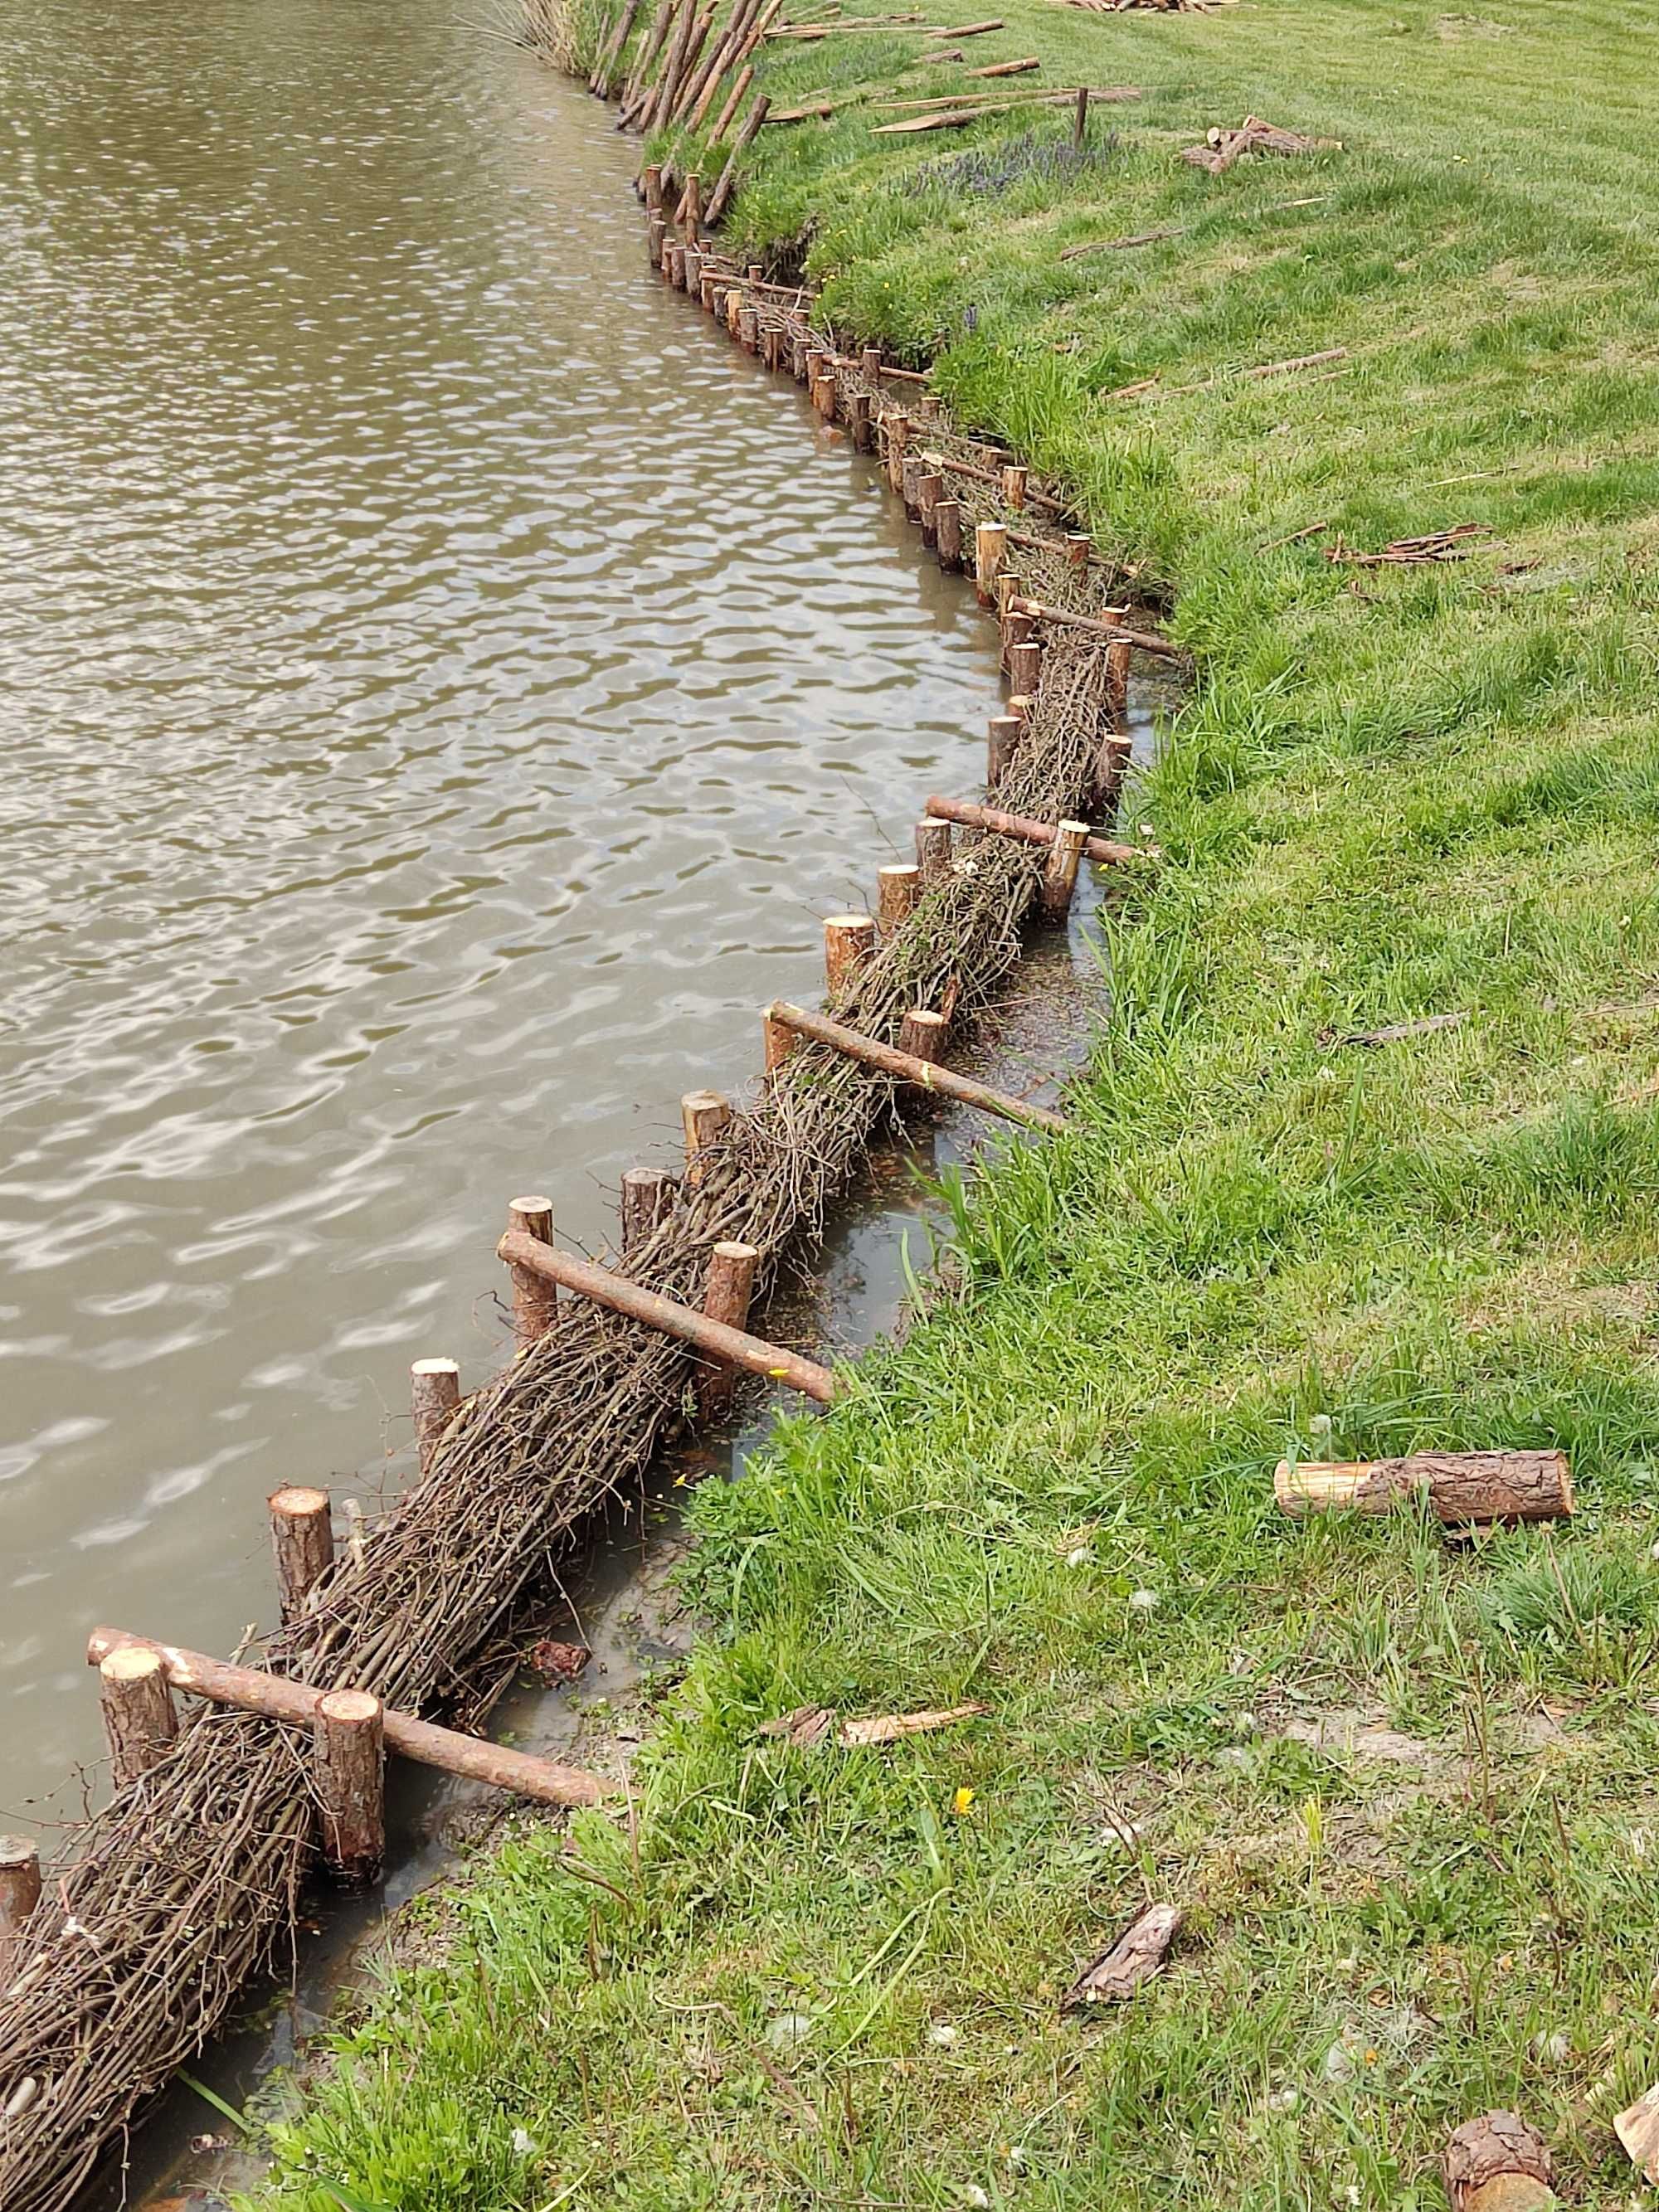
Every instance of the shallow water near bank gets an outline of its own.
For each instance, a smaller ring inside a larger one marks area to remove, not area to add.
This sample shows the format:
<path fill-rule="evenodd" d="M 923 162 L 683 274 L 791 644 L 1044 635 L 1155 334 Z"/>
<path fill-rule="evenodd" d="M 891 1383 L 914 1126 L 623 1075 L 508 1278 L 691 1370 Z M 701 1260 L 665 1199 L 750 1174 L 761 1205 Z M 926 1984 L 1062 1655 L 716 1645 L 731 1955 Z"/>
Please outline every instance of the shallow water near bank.
<path fill-rule="evenodd" d="M 263 1499 L 281 1481 L 324 1480 L 368 1502 L 408 1477 L 407 1362 L 447 1352 L 473 1382 L 504 1353 L 492 1245 L 510 1195 L 547 1189 L 564 1234 L 595 1248 L 610 1230 L 618 1172 L 671 1148 L 684 1089 L 743 1086 L 759 1062 L 758 1006 L 817 989 L 819 915 L 863 901 L 927 789 L 976 781 L 996 660 L 968 592 L 922 562 L 867 463 L 646 272 L 629 143 L 605 110 L 524 55 L 453 21 L 451 0 L 387 6 L 209 0 L 198 9 L 42 7 L 11 25 L 0 67 L 13 133 L 0 170 L 0 428 L 12 457 L 0 635 L 9 729 L 0 1100 L 6 1142 L 0 1319 L 9 1409 L 0 1443 L 0 1822 L 52 1821 L 104 1790 L 84 1635 L 100 1619 L 222 1652 L 271 1613 Z"/>

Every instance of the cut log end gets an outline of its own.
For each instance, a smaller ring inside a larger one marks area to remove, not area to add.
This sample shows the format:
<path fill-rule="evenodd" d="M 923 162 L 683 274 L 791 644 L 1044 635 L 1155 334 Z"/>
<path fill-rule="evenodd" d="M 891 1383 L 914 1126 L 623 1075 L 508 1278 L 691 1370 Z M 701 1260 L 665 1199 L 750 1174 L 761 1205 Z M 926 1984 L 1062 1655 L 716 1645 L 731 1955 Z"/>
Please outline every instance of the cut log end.
<path fill-rule="evenodd" d="M 1493 2111 L 1462 2124 L 1449 2137 L 1443 2156 L 1443 2173 L 1452 2212 L 1542 2212 L 1555 2204 L 1553 2159 L 1546 2141 L 1535 2128 L 1512 2112 Z"/>

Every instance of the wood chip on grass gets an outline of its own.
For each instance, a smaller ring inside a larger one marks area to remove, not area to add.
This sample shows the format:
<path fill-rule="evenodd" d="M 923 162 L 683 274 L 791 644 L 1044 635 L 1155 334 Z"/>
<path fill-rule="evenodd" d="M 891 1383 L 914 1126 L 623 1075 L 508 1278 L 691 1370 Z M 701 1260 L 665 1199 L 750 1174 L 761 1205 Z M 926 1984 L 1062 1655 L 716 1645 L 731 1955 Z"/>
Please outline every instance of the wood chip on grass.
<path fill-rule="evenodd" d="M 785 1741 L 795 1748 L 814 1748 L 824 1742 L 834 1729 L 836 1743 L 846 1748 L 876 1747 L 890 1744 L 912 1735 L 938 1731 L 985 1715 L 988 1710 L 983 1704 L 971 1703 L 945 1709 L 928 1709 L 908 1713 L 877 1715 L 838 1721 L 834 1709 L 807 1705 L 762 1725 L 757 1732 L 763 1737 Z"/>
<path fill-rule="evenodd" d="M 1161 1971 L 1171 1943 L 1183 1920 L 1182 1908 L 1170 1904 L 1152 1904 L 1143 1909 L 1111 1945 L 1079 1978 L 1062 2000 L 1062 2011 L 1076 2010 L 1103 2002 L 1127 2001 L 1145 1981 Z"/>

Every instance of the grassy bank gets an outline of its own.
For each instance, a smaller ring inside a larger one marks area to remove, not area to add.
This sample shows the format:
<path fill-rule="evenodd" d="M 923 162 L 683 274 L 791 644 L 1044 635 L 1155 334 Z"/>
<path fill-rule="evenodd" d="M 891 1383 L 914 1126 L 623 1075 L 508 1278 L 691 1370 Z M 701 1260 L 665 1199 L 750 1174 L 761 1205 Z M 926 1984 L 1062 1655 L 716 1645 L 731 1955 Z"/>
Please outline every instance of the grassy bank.
<path fill-rule="evenodd" d="M 1651 1984 L 1658 1962 L 1659 1372 L 1653 1349 L 1659 1151 L 1659 750 L 1653 718 L 1659 307 L 1648 91 L 1659 7 L 1512 0 L 1493 21 L 1384 0 L 1255 0 L 1207 15 L 1099 15 L 1019 0 L 969 60 L 1040 53 L 1048 82 L 1139 85 L 1079 162 L 1057 118 L 883 141 L 870 106 L 921 51 L 908 32 L 837 38 L 765 67 L 772 97 L 860 93 L 829 125 L 764 131 L 732 229 L 762 251 L 802 236 L 838 327 L 940 362 L 950 401 L 1074 485 L 1098 539 L 1166 596 L 1200 681 L 1134 803 L 1168 857 L 1109 927 L 1115 1005 L 1076 1102 L 1077 1134 L 1013 1156 L 957 1221 L 958 1285 L 830 1419 L 799 1423 L 744 1485 L 700 1495 L 696 1593 L 717 1628 L 659 1711 L 634 1833 L 598 1820 L 510 1840 L 453 1905 L 444 1960 L 396 1976 L 278 2148 L 269 2208 L 529 2212 L 534 2208 L 1431 2205 L 1445 2132 L 1474 2111 L 1512 2105 L 1546 2130 L 1572 2202 L 1623 2207 L 1637 2185 L 1607 2121 L 1659 2072 Z M 1363 1525 L 1286 1522 L 1271 1498 L 1279 1455 L 1371 1455 L 1424 1445 L 1565 1445 L 1581 1484 L 1576 1521 L 1455 1547 L 1409 1516 Z M 1187 1910 L 1168 1971 L 1129 2005 L 1079 2021 L 1057 1996 L 1144 1900 Z M 868 1711 L 972 1700 L 986 1719 L 884 1751 L 793 1750 L 756 1731 L 802 1704 Z M 1204 176 L 1178 149 L 1250 110 L 1343 149 Z M 1492 532 L 1458 566 L 1358 569 L 1323 556 L 1469 520 Z M 1448 1012 L 1460 1023 L 1371 1046 L 1359 1034 Z M 1158 231 L 1175 234 L 1062 262 L 1065 247 Z M 1243 372 L 1341 347 L 1324 372 Z"/>

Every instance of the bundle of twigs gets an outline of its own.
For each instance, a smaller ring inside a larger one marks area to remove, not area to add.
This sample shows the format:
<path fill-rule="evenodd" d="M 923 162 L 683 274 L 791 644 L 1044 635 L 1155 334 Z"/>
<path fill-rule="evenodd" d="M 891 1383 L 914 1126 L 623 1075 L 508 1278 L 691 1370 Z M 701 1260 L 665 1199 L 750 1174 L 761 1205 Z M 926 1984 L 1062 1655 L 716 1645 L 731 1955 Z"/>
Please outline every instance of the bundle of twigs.
<path fill-rule="evenodd" d="M 1416 537 L 1394 541 L 1374 553 L 1356 550 L 1340 542 L 1324 550 L 1326 559 L 1334 563 L 1367 567 L 1453 562 L 1468 558 L 1468 540 L 1489 534 L 1489 526 L 1475 521 Z"/>
<path fill-rule="evenodd" d="M 306 1743 L 291 1729 L 239 1712 L 198 1709 L 167 1757 L 85 1826 L 46 1887 L 0 1996 L 0 2201 L 9 2212 L 58 2212 L 140 2106 L 221 2026 L 240 1989 L 291 1932 L 313 1836 Z M 463 1404 L 422 1480 L 370 1535 L 359 1560 L 343 1553 L 301 1619 L 270 1642 L 264 1664 L 309 1683 L 362 1686 L 405 1711 L 444 1705 L 465 1691 L 466 1667 L 598 1504 L 638 1474 L 681 1405 L 690 1374 L 684 1348 L 635 1324 L 573 1302 L 550 1335 Z M 672 1297 L 699 1302 L 710 1245 L 730 1237 L 757 1246 L 769 1284 L 792 1244 L 814 1231 L 893 1096 L 890 1081 L 821 1046 L 803 1044 L 774 1077 L 753 1111 L 735 1118 L 696 1190 L 626 1263 L 623 1271 Z M 887 1039 L 913 1005 L 972 1011 L 1018 957 L 1019 927 L 1043 863 L 1032 849 L 982 834 L 963 841 L 964 866 L 930 891 L 837 1003 L 843 1019 Z M 1099 642 L 1054 635 L 1027 738 L 998 793 L 1001 805 L 1050 820 L 1075 811 L 1089 786 L 1109 715 L 1110 687 Z M 1031 586 L 1053 599 L 1091 591 L 1060 551 L 1030 539 L 1021 565 Z"/>

